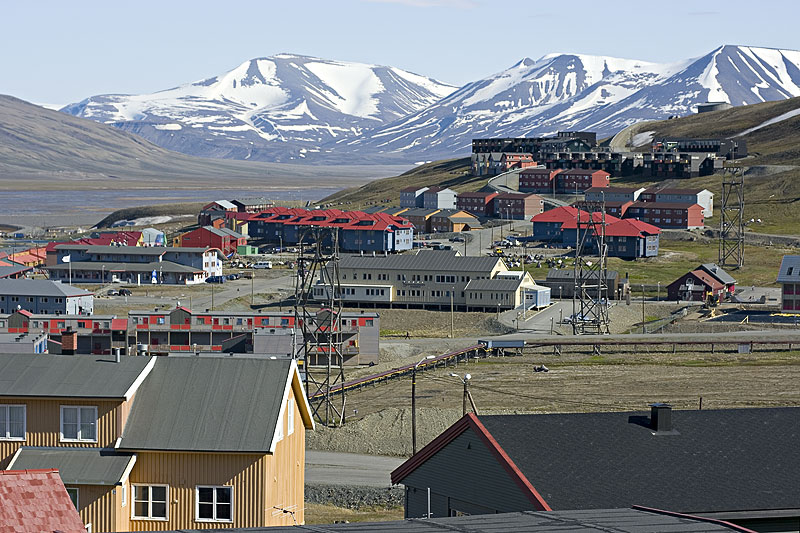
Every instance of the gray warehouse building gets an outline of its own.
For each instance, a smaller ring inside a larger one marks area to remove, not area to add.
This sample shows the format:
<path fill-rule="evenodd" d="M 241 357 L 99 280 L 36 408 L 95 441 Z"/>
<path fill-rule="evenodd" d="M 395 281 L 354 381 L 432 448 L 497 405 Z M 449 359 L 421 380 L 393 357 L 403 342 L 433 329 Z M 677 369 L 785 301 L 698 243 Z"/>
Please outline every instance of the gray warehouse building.
<path fill-rule="evenodd" d="M 91 315 L 93 311 L 93 293 L 57 281 L 21 279 L 0 279 L 0 314 L 11 313 L 19 309 L 36 314 L 52 314 Z"/>

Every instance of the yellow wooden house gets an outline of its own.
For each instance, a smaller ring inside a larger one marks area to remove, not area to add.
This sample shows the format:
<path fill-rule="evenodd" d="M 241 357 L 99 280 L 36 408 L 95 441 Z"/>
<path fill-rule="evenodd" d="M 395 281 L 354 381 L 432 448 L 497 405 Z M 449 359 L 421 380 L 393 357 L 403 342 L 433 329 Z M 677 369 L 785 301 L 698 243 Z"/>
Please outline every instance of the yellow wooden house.
<path fill-rule="evenodd" d="M 289 360 L 225 357 L 121 357 L 118 362 L 109 356 L 0 354 L 0 469 L 57 468 L 84 522 L 95 532 L 259 527 L 303 524 L 305 430 L 314 426 L 295 362 Z"/>

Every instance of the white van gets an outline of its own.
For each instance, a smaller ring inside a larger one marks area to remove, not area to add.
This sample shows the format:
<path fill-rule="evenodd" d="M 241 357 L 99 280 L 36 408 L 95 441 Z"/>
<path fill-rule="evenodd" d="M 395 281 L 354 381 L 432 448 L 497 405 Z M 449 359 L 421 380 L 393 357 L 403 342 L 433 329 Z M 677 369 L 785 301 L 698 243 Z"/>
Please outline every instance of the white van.
<path fill-rule="evenodd" d="M 259 262 L 253 263 L 252 268 L 257 269 L 272 269 L 272 262 L 270 261 L 257 261 Z"/>

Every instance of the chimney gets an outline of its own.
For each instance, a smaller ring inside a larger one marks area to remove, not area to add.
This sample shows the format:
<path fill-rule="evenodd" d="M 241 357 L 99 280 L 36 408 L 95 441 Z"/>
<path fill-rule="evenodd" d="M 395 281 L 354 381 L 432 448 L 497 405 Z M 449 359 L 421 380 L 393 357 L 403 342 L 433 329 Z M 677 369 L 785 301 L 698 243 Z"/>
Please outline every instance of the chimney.
<path fill-rule="evenodd" d="M 74 355 L 77 350 L 77 332 L 73 331 L 70 325 L 64 330 L 62 332 L 62 354 L 67 355 Z"/>
<path fill-rule="evenodd" d="M 650 429 L 657 433 L 672 431 L 671 414 L 671 405 L 663 403 L 654 403 L 650 405 L 651 409 L 650 424 L 651 422 Z"/>

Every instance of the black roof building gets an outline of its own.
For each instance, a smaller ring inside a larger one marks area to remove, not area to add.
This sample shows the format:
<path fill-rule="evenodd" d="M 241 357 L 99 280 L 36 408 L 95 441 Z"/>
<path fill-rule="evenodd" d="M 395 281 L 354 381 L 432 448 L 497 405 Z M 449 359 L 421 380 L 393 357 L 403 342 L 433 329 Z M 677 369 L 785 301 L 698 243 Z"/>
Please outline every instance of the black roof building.
<path fill-rule="evenodd" d="M 752 529 L 778 527 L 768 531 L 790 531 L 800 525 L 800 446 L 800 408 L 782 408 L 672 411 L 668 405 L 654 404 L 649 417 L 642 412 L 483 416 L 467 415 L 392 473 L 392 482 L 406 485 L 406 514 L 411 517 L 424 515 L 428 488 L 431 492 L 431 504 L 438 516 L 456 513 L 474 514 L 519 511 L 611 509 L 637 505 L 731 521 Z"/>

